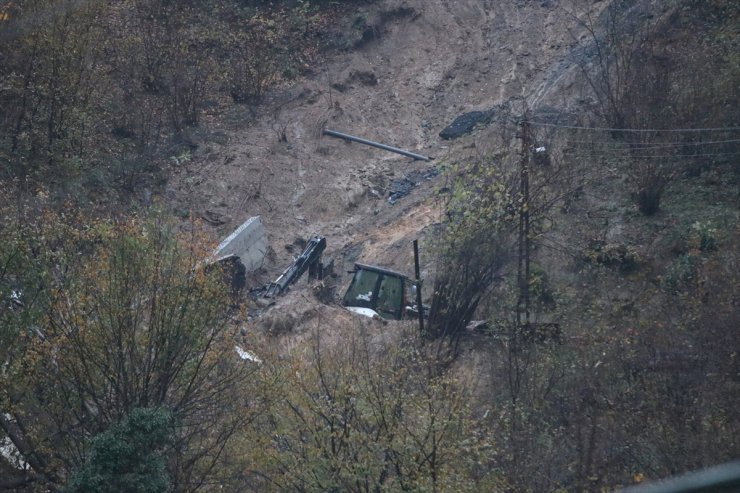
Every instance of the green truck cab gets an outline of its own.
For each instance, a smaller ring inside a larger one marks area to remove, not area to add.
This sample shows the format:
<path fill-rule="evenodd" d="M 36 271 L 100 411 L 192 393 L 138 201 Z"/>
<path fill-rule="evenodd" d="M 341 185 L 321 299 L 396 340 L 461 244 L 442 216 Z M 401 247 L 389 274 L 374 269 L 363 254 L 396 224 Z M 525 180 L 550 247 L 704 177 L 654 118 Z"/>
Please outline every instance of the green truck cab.
<path fill-rule="evenodd" d="M 385 268 L 364 264 L 356 263 L 354 267 L 354 277 L 343 299 L 343 305 L 352 312 L 371 317 L 378 317 L 389 320 L 400 320 L 403 316 L 407 306 L 406 289 L 409 284 L 408 276 Z"/>

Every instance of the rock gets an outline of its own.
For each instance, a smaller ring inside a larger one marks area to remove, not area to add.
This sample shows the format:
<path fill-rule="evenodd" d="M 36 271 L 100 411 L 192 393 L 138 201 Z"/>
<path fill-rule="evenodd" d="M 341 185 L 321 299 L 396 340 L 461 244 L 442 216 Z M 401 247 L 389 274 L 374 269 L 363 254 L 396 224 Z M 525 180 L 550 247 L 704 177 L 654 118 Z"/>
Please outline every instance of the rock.
<path fill-rule="evenodd" d="M 392 206 L 401 198 L 409 194 L 415 186 L 425 180 L 429 180 L 437 176 L 439 172 L 436 168 L 432 168 L 425 171 L 413 171 L 401 179 L 397 179 L 392 181 L 389 188 L 389 195 L 387 200 Z"/>
<path fill-rule="evenodd" d="M 225 145 L 230 141 L 229 136 L 226 132 L 220 131 L 216 131 L 211 134 L 211 140 L 216 143 L 220 145 Z"/>
<path fill-rule="evenodd" d="M 201 217 L 212 225 L 217 226 L 222 225 L 230 221 L 230 218 L 224 214 L 216 211 L 211 210 L 207 210 L 201 214 Z"/>
<path fill-rule="evenodd" d="M 374 86 L 378 84 L 378 80 L 376 75 L 370 71 L 355 71 L 350 75 L 350 80 L 357 80 L 362 84 L 368 86 Z"/>
<path fill-rule="evenodd" d="M 466 134 L 471 133 L 478 124 L 487 124 L 490 120 L 493 114 L 493 111 L 473 111 L 459 116 L 448 126 L 439 133 L 440 137 L 447 140 L 458 138 Z"/>

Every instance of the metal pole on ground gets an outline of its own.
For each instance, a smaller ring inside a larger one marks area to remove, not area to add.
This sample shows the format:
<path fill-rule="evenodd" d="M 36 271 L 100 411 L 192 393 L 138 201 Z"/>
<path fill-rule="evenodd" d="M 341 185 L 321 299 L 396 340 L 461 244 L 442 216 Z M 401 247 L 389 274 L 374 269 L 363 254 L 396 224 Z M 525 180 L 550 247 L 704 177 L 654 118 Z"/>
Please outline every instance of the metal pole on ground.
<path fill-rule="evenodd" d="M 324 129 L 323 134 L 371 146 L 410 157 L 416 160 L 428 161 L 433 159 L 433 158 L 408 151 L 359 137 L 344 133 L 328 129 Z"/>

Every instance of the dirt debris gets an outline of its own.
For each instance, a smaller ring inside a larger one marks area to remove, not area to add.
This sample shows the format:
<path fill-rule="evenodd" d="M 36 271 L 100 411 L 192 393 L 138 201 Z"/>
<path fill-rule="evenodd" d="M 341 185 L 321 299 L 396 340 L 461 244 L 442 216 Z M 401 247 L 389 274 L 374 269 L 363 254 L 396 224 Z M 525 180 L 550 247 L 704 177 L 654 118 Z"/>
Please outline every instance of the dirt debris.
<path fill-rule="evenodd" d="M 354 50 L 338 52 L 300 78 L 270 92 L 259 107 L 236 106 L 211 120 L 209 132 L 220 137 L 199 146 L 167 185 L 169 203 L 174 210 L 185 210 L 207 217 L 216 237 L 223 237 L 249 217 L 261 215 L 271 245 L 289 245 L 295 238 L 323 234 L 328 240 L 327 255 L 339 254 L 346 245 L 356 245 L 357 258 L 392 259 L 407 248 L 404 243 L 420 235 L 430 221 L 406 222 L 405 217 L 417 217 L 416 208 L 429 209 L 435 186 L 432 176 L 416 181 L 417 163 L 381 150 L 320 136 L 324 126 L 435 157 L 442 162 L 493 153 L 486 138 L 487 129 L 444 142 L 438 133 L 461 113 L 480 112 L 529 97 L 531 103 L 558 107 L 564 99 L 563 91 L 571 90 L 576 67 L 568 62 L 573 22 L 562 10 L 541 2 L 459 0 L 381 0 L 363 7 L 362 14 L 376 34 Z M 265 266 L 265 276 L 279 271 L 291 258 L 291 252 L 279 247 Z M 412 265 L 410 258 L 390 266 L 402 271 Z M 346 86 L 343 92 L 331 86 L 339 81 Z M 404 206 L 391 205 L 402 194 Z M 390 190 L 394 200 L 385 200 Z"/>
<path fill-rule="evenodd" d="M 442 130 L 439 135 L 442 139 L 449 140 L 458 138 L 470 133 L 479 125 L 484 125 L 490 122 L 493 112 L 491 111 L 474 111 L 460 115 L 449 125 Z"/>
<path fill-rule="evenodd" d="M 406 196 L 417 186 L 425 180 L 431 180 L 439 174 L 439 170 L 435 167 L 430 169 L 421 171 L 412 171 L 402 178 L 398 179 L 392 181 L 389 188 L 389 194 L 387 200 L 392 205 L 402 198 Z"/>

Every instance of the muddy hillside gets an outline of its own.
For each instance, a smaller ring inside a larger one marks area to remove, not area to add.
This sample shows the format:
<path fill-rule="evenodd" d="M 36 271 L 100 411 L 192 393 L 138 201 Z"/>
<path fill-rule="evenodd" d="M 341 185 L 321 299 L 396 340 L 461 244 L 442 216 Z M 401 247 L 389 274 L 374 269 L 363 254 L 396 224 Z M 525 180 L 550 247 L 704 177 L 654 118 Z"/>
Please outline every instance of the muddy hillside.
<path fill-rule="evenodd" d="M 411 272 L 410 242 L 439 218 L 432 193 L 441 184 L 434 178 L 440 165 L 488 152 L 485 119 L 505 107 L 519 112 L 526 102 L 532 107 L 562 106 L 575 92 L 572 77 L 578 73 L 572 51 L 580 29 L 571 10 L 550 2 L 458 0 L 385 0 L 360 8 L 355 20 L 369 26 L 368 34 L 350 50 L 331 55 L 298 81 L 273 89 L 256 110 L 234 107 L 211 129 L 218 138 L 204 142 L 168 185 L 167 196 L 174 208 L 206 218 L 222 237 L 251 216 L 261 215 L 271 247 L 263 274 L 269 278 L 291 259 L 295 241 L 318 233 L 328 238 L 327 253 L 348 264 L 359 259 Z M 432 161 L 417 161 L 400 155 L 322 135 L 322 129 L 338 130 L 431 157 Z M 439 134 L 459 116 L 474 112 L 472 122 L 463 122 L 461 137 L 447 140 Z"/>

